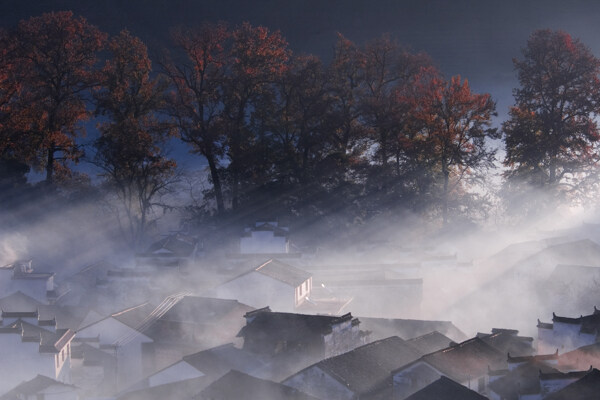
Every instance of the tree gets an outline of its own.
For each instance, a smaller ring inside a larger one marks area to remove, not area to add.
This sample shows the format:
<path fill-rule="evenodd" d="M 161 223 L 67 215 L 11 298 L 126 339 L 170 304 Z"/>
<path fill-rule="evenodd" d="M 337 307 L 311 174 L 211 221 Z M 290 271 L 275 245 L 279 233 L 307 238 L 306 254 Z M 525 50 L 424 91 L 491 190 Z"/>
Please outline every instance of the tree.
<path fill-rule="evenodd" d="M 206 158 L 209 166 L 218 213 L 223 215 L 225 206 L 219 160 L 223 155 L 224 137 L 221 112 L 223 107 L 222 90 L 223 81 L 229 57 L 226 52 L 227 41 L 230 35 L 225 26 L 221 24 L 217 25 L 206 24 L 196 30 L 178 29 L 173 32 L 172 39 L 179 50 L 184 54 L 177 62 L 167 59 L 162 62 L 163 69 L 169 78 L 173 88 L 168 99 L 168 110 L 177 123 L 180 138 L 193 146 L 193 150 Z"/>
<path fill-rule="evenodd" d="M 368 189 L 371 198 L 377 199 L 378 207 L 382 204 L 396 204 L 400 206 L 409 206 L 410 200 L 415 194 L 414 185 L 410 184 L 410 172 L 413 166 L 403 161 L 410 151 L 403 140 L 406 136 L 410 137 L 412 130 L 409 125 L 412 118 L 410 101 L 407 101 L 406 93 L 415 85 L 415 80 L 423 69 L 432 65 L 429 57 L 423 54 L 412 54 L 385 35 L 372 42 L 366 44 L 362 50 L 365 59 L 364 72 L 364 89 L 361 95 L 360 104 L 362 118 L 369 131 L 369 135 L 373 143 L 373 155 L 370 161 Z M 409 157 L 410 162 L 418 161 Z"/>
<path fill-rule="evenodd" d="M 539 188 L 556 189 L 575 192 L 582 188 L 582 184 L 591 177 L 598 160 L 597 146 L 600 139 L 596 118 L 600 108 L 600 61 L 580 41 L 561 31 L 539 30 L 533 33 L 522 52 L 523 60 L 513 60 L 518 76 L 520 87 L 514 90 L 515 104 L 511 109 L 509 120 L 503 124 L 504 140 L 506 147 L 506 155 L 504 163 L 509 169 L 506 175 L 509 181 L 525 181 Z"/>
<path fill-rule="evenodd" d="M 74 17 L 70 11 L 49 13 L 20 22 L 14 32 L 14 39 L 18 48 L 19 80 L 22 84 L 21 105 L 27 108 L 30 115 L 35 115 L 35 121 L 29 125 L 27 135 L 29 141 L 37 150 L 39 163 L 44 166 L 46 173 L 46 183 L 52 184 L 56 170 L 68 174 L 68 160 L 77 161 L 82 154 L 74 138 L 84 133 L 81 122 L 88 117 L 84 93 L 95 83 L 95 68 L 97 61 L 97 53 L 103 45 L 106 36 L 82 17 Z"/>
<path fill-rule="evenodd" d="M 319 171 L 318 165 L 322 161 L 327 149 L 327 137 L 323 132 L 323 120 L 328 108 L 326 80 L 325 72 L 319 59 L 313 56 L 296 56 L 291 59 L 286 70 L 273 84 L 271 96 L 263 96 L 254 111 L 252 127 L 255 131 L 258 144 L 255 148 L 256 161 L 253 167 L 253 178 L 256 188 L 250 195 L 252 203 L 258 208 L 273 210 L 277 206 L 277 214 L 292 213 L 297 216 L 303 214 L 303 208 L 314 199 L 315 191 L 318 187 L 317 178 Z"/>
<path fill-rule="evenodd" d="M 495 159 L 495 151 L 488 149 L 486 141 L 489 138 L 499 138 L 498 132 L 491 127 L 491 118 L 495 111 L 495 105 L 489 94 L 478 94 L 472 93 L 467 81 L 455 76 L 449 82 L 438 76 L 426 73 L 423 79 L 417 81 L 417 96 L 413 97 L 413 105 L 412 112 L 420 127 L 420 134 L 414 138 L 416 146 L 422 150 L 420 156 L 426 165 L 435 172 L 441 182 L 440 197 L 441 212 L 444 225 L 448 222 L 449 201 L 451 195 L 463 189 L 462 185 L 466 179 L 480 178 L 482 171 L 492 166 Z"/>
<path fill-rule="evenodd" d="M 227 138 L 226 142 L 227 148 L 226 153 L 229 159 L 228 172 L 229 183 L 231 188 L 232 209 L 236 210 L 240 202 L 241 189 L 245 192 L 248 188 L 241 188 L 253 166 L 255 153 L 254 148 L 256 138 L 250 126 L 253 112 L 264 98 L 272 95 L 272 86 L 287 69 L 287 63 L 290 56 L 290 52 L 287 47 L 287 43 L 279 31 L 270 32 L 266 27 L 253 27 L 248 23 L 244 23 L 232 32 L 232 41 L 230 53 L 231 63 L 223 88 L 224 102 L 223 114 Z"/>
<path fill-rule="evenodd" d="M 162 109 L 166 82 L 158 78 L 150 78 L 151 63 L 148 57 L 146 48 L 140 39 L 132 36 L 125 30 L 111 40 L 108 47 L 111 55 L 102 70 L 102 85 L 95 94 L 97 105 L 97 112 L 107 117 L 109 121 L 98 124 L 101 135 L 94 143 L 96 151 L 94 163 L 102 169 L 107 182 L 116 192 L 123 205 L 127 219 L 127 234 L 133 246 L 140 245 L 149 223 L 150 214 L 158 204 L 156 199 L 173 181 L 176 164 L 164 154 L 164 145 L 171 133 L 170 125 L 159 118 L 156 113 Z"/>
<path fill-rule="evenodd" d="M 17 58 L 18 47 L 10 34 L 1 30 L 0 35 L 0 184 L 4 189 L 15 184 L 22 185 L 27 181 L 25 176 L 30 170 L 28 165 L 35 157 L 35 149 L 25 133 L 35 119 L 29 108 L 24 106 L 21 101 L 22 97 L 22 84 L 19 75 L 21 65 Z"/>

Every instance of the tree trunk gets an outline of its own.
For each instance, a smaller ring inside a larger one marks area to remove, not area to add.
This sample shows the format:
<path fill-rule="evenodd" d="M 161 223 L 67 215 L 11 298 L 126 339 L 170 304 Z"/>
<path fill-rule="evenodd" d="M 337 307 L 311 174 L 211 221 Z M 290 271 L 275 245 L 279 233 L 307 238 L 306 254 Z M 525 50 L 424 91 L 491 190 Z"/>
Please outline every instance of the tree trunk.
<path fill-rule="evenodd" d="M 444 177 L 444 181 L 442 203 L 442 209 L 443 227 L 447 226 L 448 218 L 448 197 L 449 175 L 449 171 L 447 166 L 445 162 L 443 162 L 442 170 Z"/>
<path fill-rule="evenodd" d="M 217 210 L 219 215 L 223 214 L 225 210 L 223 196 L 222 187 L 216 164 L 213 155 L 209 154 L 207 156 L 211 177 L 213 184 L 217 205 Z"/>
<path fill-rule="evenodd" d="M 45 181 L 48 186 L 51 186 L 53 183 L 54 161 L 55 146 L 53 144 L 49 147 L 47 156 L 46 173 L 46 179 Z"/>

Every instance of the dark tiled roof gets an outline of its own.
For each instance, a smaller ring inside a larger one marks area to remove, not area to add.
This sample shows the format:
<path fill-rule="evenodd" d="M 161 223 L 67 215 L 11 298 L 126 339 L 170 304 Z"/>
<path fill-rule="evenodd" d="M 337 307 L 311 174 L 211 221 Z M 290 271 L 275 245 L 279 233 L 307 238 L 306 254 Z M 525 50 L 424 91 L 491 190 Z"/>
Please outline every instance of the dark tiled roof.
<path fill-rule="evenodd" d="M 164 256 L 179 257 L 189 257 L 192 253 L 198 242 L 194 237 L 177 233 L 179 234 L 170 235 L 152 244 L 145 253 L 137 255 L 140 256 L 153 257 L 162 255 L 159 253 L 154 253 L 161 250 L 166 250 L 169 252 L 164 254 Z"/>
<path fill-rule="evenodd" d="M 479 376 L 485 375 L 488 371 L 488 368 L 495 369 L 506 368 L 506 355 L 500 352 L 480 339 L 476 337 L 463 342 L 424 356 L 419 361 L 423 361 L 434 367 L 443 374 L 459 382 L 463 382 Z"/>
<path fill-rule="evenodd" d="M 544 399 L 546 400 L 596 400 L 599 398 L 600 388 L 600 370 L 594 369 L 589 372 L 583 377 L 577 381 L 556 392 L 551 394 Z"/>
<path fill-rule="evenodd" d="M 281 340 L 295 341 L 314 337 L 316 335 L 324 335 L 329 334 L 332 330 L 332 326 L 345 321 L 352 320 L 358 322 L 350 313 L 338 317 L 336 316 L 311 315 L 290 313 L 274 312 L 259 310 L 245 314 L 246 316 L 251 315 L 253 319 L 244 326 L 237 335 L 239 337 L 245 337 L 248 335 L 269 335 L 277 338 Z"/>
<path fill-rule="evenodd" d="M 267 361 L 256 355 L 235 347 L 231 343 L 202 351 L 183 357 L 183 360 L 198 370 L 214 379 L 223 375 L 229 371 L 235 369 L 246 373 L 250 373 L 264 367 L 267 363 Z"/>
<path fill-rule="evenodd" d="M 508 363 L 521 363 L 525 362 L 544 361 L 558 360 L 559 356 L 558 355 L 558 348 L 555 353 L 549 354 L 538 355 L 522 356 L 518 356 L 514 357 L 508 354 Z"/>
<path fill-rule="evenodd" d="M 305 271 L 282 262 L 275 259 L 271 259 L 254 269 L 255 271 L 272 278 L 293 286 L 296 287 L 300 285 L 311 277 L 311 274 Z"/>
<path fill-rule="evenodd" d="M 521 365 L 489 384 L 489 388 L 496 393 L 502 398 L 508 400 L 519 400 L 519 393 L 539 393 L 540 388 L 539 377 L 540 372 L 547 373 L 559 372 L 556 369 L 541 361 L 533 361 L 525 364 Z"/>
<path fill-rule="evenodd" d="M 314 400 L 315 398 L 305 394 L 295 389 L 282 384 L 266 380 L 256 378 L 238 371 L 232 370 L 225 375 L 214 382 L 201 392 L 195 399 L 209 400 L 236 400 L 240 399 L 249 400 Z"/>
<path fill-rule="evenodd" d="M 527 337 L 517 336 L 518 331 L 497 329 L 490 334 L 486 334 L 478 333 L 477 336 L 486 343 L 492 346 L 503 353 L 510 353 L 518 355 L 530 355 L 534 353 L 533 342 L 533 337 Z"/>
<path fill-rule="evenodd" d="M 444 376 L 436 381 L 406 398 L 405 400 L 487 400 L 487 398 L 472 390 Z"/>
<path fill-rule="evenodd" d="M 553 329 L 553 324 L 551 323 L 547 323 L 541 322 L 538 318 L 537 323 L 537 327 L 543 329 Z"/>
<path fill-rule="evenodd" d="M 63 383 L 42 375 L 37 375 L 36 377 L 28 381 L 26 381 L 18 385 L 10 391 L 0 397 L 0 400 L 9 400 L 25 398 L 29 398 L 29 396 L 35 396 L 39 392 L 53 385 L 58 385 L 75 390 L 75 386 Z"/>
<path fill-rule="evenodd" d="M 241 315 L 255 309 L 252 307 L 234 300 L 223 299 L 193 296 L 185 296 L 162 316 L 159 318 L 164 321 L 185 322 L 200 324 L 208 322 L 215 322 L 233 312 L 239 313 L 241 319 Z"/>
<path fill-rule="evenodd" d="M 405 342 L 417 350 L 422 354 L 426 354 L 434 352 L 448 347 L 452 342 L 452 340 L 437 331 L 434 331 L 427 334 L 411 339 L 410 339 Z"/>
<path fill-rule="evenodd" d="M 358 395 L 365 394 L 383 385 L 388 381 L 391 385 L 391 372 L 396 369 L 419 358 L 422 354 L 409 345 L 399 337 L 396 336 L 370 343 L 343 354 L 318 362 L 316 365 Z"/>
<path fill-rule="evenodd" d="M 575 318 L 558 316 L 553 313 L 553 322 L 556 323 L 572 324 L 581 326 L 580 331 L 587 333 L 600 332 L 600 312 L 595 306 L 592 314 Z"/>
<path fill-rule="evenodd" d="M 41 321 L 49 321 L 54 320 L 58 328 L 67 328 L 75 330 L 77 329 L 89 311 L 88 307 L 70 306 L 44 305 L 38 307 L 39 319 Z"/>
<path fill-rule="evenodd" d="M 546 373 L 542 371 L 539 375 L 539 380 L 553 380 L 574 379 L 578 379 L 584 377 L 591 371 L 589 370 L 585 371 L 579 371 L 561 372 L 559 371 Z"/>
<path fill-rule="evenodd" d="M 435 331 L 439 332 L 455 341 L 463 341 L 468 337 L 461 331 L 450 321 L 432 321 L 424 320 L 402 319 L 371 318 L 365 317 L 358 317 L 361 321 L 361 328 L 372 332 L 372 339 L 379 339 L 391 336 L 398 336 L 404 339 L 411 339 Z"/>

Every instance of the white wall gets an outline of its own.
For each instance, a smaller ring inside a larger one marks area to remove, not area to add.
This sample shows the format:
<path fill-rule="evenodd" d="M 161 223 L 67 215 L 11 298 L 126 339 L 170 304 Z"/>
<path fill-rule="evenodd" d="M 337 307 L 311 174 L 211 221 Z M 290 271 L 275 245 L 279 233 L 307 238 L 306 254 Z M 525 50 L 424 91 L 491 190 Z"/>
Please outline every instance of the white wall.
<path fill-rule="evenodd" d="M 4 393 L 13 388 L 23 381 L 31 380 L 39 374 L 56 379 L 54 354 L 39 353 L 39 342 L 22 342 L 20 334 L 14 333 L 0 333 L 0 349 L 2 350 L 0 358 L 0 393 Z"/>
<path fill-rule="evenodd" d="M 249 237 L 245 236 L 240 239 L 240 252 L 243 254 L 270 253 L 288 253 L 289 251 L 287 238 L 283 236 L 275 236 L 273 231 L 255 231 L 250 233 Z"/>
<path fill-rule="evenodd" d="M 541 354 L 547 354 L 552 353 L 558 349 L 561 354 L 596 342 L 596 335 L 594 334 L 580 333 L 581 326 L 578 324 L 571 324 L 558 322 L 554 322 L 552 330 L 546 329 L 538 328 L 538 352 Z"/>

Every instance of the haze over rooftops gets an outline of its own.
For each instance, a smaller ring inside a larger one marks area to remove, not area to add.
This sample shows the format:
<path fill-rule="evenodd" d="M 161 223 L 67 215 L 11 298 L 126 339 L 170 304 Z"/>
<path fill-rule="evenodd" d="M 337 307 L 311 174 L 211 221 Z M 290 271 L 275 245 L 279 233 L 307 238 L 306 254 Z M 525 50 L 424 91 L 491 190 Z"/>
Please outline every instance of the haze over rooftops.
<path fill-rule="evenodd" d="M 190 236 L 179 233 L 176 233 L 168 236 L 150 245 L 146 252 L 138 255 L 139 256 L 154 256 L 162 254 L 170 256 L 183 257 L 189 257 L 197 246 L 198 240 Z"/>

